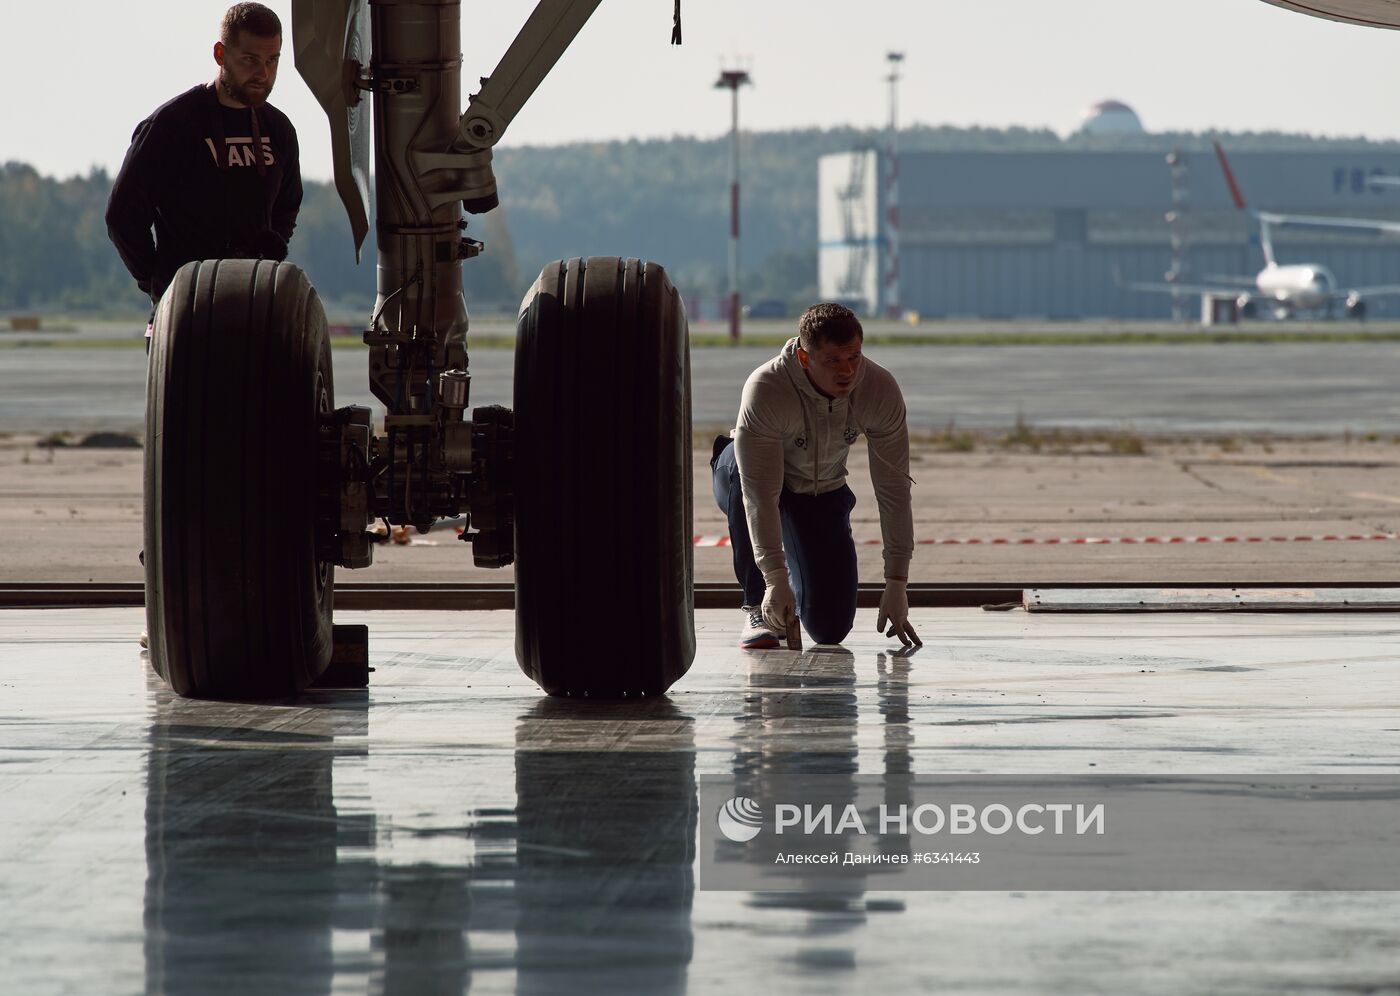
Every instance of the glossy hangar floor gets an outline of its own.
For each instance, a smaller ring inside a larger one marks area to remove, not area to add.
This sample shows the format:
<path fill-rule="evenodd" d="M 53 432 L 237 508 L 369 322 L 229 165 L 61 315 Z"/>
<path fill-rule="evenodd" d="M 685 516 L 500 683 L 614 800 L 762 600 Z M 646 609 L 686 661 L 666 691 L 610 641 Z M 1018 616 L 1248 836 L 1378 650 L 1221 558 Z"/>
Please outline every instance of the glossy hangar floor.
<path fill-rule="evenodd" d="M 369 692 L 319 691 L 294 704 L 236 705 L 176 700 L 149 674 L 136 646 L 140 609 L 0 611 L 0 990 L 17 993 L 234 992 L 534 993 L 829 992 L 1395 992 L 1400 985 L 1397 893 L 727 893 L 699 889 L 696 874 L 696 778 L 782 763 L 826 771 L 946 773 L 1285 773 L 1391 772 L 1400 764 L 1400 620 L 1387 614 L 1050 616 L 958 610 L 915 611 L 926 646 L 911 658 L 892 657 L 863 610 L 847 653 L 744 652 L 733 646 L 738 611 L 699 612 L 700 653 L 692 672 L 666 699 L 618 706 L 547 700 L 515 667 L 510 612 L 341 613 L 339 622 L 369 622 L 374 673 Z"/>

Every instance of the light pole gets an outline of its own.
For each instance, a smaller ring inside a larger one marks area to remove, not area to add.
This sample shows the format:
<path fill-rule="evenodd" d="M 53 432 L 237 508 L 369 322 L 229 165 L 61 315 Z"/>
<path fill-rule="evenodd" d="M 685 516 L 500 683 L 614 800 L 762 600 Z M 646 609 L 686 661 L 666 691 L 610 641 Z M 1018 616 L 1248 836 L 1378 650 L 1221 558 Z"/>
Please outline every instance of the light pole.
<path fill-rule="evenodd" d="M 1177 322 L 1187 321 L 1189 317 L 1186 312 L 1183 291 L 1178 285 L 1187 275 L 1187 247 L 1189 208 L 1189 182 L 1186 158 L 1179 148 L 1173 148 L 1166 158 L 1170 171 L 1172 208 L 1164 215 L 1168 226 L 1171 249 L 1171 267 L 1165 275 L 1166 281 L 1172 285 L 1172 301 L 1173 319 Z"/>
<path fill-rule="evenodd" d="M 898 86 L 900 78 L 900 65 L 904 58 L 904 53 L 890 51 L 887 55 L 890 71 L 887 80 L 889 84 L 889 123 L 887 143 L 888 174 L 887 193 L 887 242 L 884 296 L 885 310 L 888 317 L 898 318 L 901 311 L 899 260 L 899 188 L 897 110 Z"/>
<path fill-rule="evenodd" d="M 731 216 L 729 251 L 729 312 L 731 341 L 738 342 L 740 335 L 739 242 L 740 223 L 739 162 L 739 130 L 738 93 L 740 87 L 752 83 L 749 74 L 743 70 L 722 70 L 714 88 L 731 90 L 732 112 L 730 172 L 730 194 Z"/>

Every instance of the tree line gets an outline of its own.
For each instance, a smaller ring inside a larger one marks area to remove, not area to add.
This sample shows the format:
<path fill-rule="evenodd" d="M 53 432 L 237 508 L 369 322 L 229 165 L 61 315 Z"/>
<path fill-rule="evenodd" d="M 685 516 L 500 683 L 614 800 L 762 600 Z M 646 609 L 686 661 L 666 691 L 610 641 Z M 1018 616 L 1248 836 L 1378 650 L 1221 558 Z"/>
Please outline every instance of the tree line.
<path fill-rule="evenodd" d="M 470 220 L 469 235 L 486 243 L 486 253 L 464 264 L 464 281 L 472 310 L 512 310 L 540 266 L 552 259 L 576 255 L 640 256 L 663 262 L 687 296 L 718 297 L 726 283 L 728 229 L 728 139 L 677 138 L 501 148 L 495 154 L 502 208 Z M 0 311 L 65 310 L 108 313 L 141 311 L 144 302 L 106 237 L 104 214 L 112 179 L 103 169 L 67 178 L 46 177 L 22 162 L 0 165 Z M 877 130 L 839 127 L 745 134 L 740 138 L 743 167 L 743 278 L 745 295 L 798 302 L 815 298 L 817 277 L 817 160 L 824 154 L 883 145 L 885 135 Z M 1277 133 L 1214 134 L 1208 133 L 1060 137 L 1047 129 L 913 126 L 899 133 L 902 151 L 1126 151 L 1205 150 L 1218 137 L 1233 151 L 1397 151 L 1400 144 Z M 304 267 L 333 310 L 369 310 L 374 294 L 373 231 L 367 241 L 363 264 L 356 268 L 344 211 L 330 183 L 309 182 L 289 257 Z"/>

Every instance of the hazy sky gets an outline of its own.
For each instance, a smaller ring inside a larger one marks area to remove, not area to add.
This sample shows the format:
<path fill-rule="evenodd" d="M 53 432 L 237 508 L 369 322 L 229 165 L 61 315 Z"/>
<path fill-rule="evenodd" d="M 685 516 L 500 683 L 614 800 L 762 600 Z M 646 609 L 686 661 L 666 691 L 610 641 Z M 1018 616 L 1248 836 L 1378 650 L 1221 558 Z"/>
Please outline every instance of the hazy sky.
<path fill-rule="evenodd" d="M 672 0 L 603 0 L 602 6 L 508 131 L 503 145 L 684 134 L 714 136 L 728 128 L 728 100 L 710 87 L 721 64 L 739 60 L 752 70 L 755 86 L 742 96 L 743 126 L 759 129 L 841 124 L 871 125 L 886 120 L 885 53 L 892 47 L 906 52 L 900 120 L 930 124 L 1047 126 L 1062 133 L 1073 130 L 1084 107 L 1109 96 L 1132 104 L 1149 130 L 1277 130 L 1400 139 L 1400 33 L 1340 25 L 1284 11 L 1257 0 L 751 0 L 683 0 L 685 46 L 669 47 Z M 26 160 L 47 173 L 84 172 L 95 163 L 116 170 L 137 121 L 166 99 L 214 74 L 211 50 L 224 0 L 68 0 L 62 3 L 6 3 L 0 62 L 10 83 L 0 111 L 0 160 Z M 463 0 L 464 81 L 488 74 L 533 5 L 532 0 Z M 327 125 L 291 63 L 290 47 L 272 101 L 289 114 L 300 131 L 304 174 L 319 179 L 330 175 Z M 290 0 L 270 2 L 290 27 Z"/>

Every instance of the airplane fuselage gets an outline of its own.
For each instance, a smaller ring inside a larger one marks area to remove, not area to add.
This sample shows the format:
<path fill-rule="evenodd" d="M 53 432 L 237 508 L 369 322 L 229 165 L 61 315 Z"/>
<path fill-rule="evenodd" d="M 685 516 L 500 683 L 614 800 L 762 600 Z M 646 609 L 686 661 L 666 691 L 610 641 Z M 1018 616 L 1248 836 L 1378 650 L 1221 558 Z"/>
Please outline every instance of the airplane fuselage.
<path fill-rule="evenodd" d="M 1261 297 L 1294 309 L 1319 309 L 1325 307 L 1336 291 L 1337 285 L 1335 278 L 1327 268 L 1316 264 L 1293 264 L 1289 265 L 1269 265 L 1259 272 L 1256 278 L 1256 286 Z"/>

